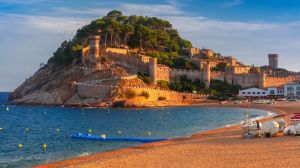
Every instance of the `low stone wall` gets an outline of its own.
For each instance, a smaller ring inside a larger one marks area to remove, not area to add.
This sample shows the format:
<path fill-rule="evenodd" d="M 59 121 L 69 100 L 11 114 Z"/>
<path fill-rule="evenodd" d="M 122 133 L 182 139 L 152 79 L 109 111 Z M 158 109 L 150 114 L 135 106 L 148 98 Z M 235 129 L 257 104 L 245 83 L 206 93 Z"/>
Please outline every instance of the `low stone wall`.
<path fill-rule="evenodd" d="M 109 98 L 110 90 L 111 92 L 112 87 L 99 86 L 91 85 L 83 85 L 77 84 L 77 90 L 78 96 L 82 99 L 96 98 L 97 99 L 105 99 Z"/>
<path fill-rule="evenodd" d="M 202 94 L 183 93 L 174 91 L 158 89 L 154 88 L 142 87 L 122 87 L 124 93 L 125 93 L 130 90 L 135 92 L 137 97 L 132 100 L 133 101 L 139 103 L 145 103 L 161 101 L 172 101 L 176 102 L 189 101 L 196 101 L 206 99 L 207 96 Z M 77 88 L 77 92 L 80 98 L 85 99 L 93 98 L 100 99 L 104 99 L 111 98 L 110 95 L 109 95 L 112 89 L 117 89 L 118 87 L 119 86 L 107 85 L 99 85 L 84 83 L 76 83 Z M 148 99 L 141 95 L 143 94 L 142 93 L 146 91 L 149 95 Z M 166 100 L 158 100 L 162 98 Z"/>
<path fill-rule="evenodd" d="M 159 98 L 165 98 L 165 101 L 173 101 L 192 100 L 201 99 L 207 96 L 200 94 L 184 93 L 180 93 L 180 92 L 164 90 L 151 88 L 137 87 L 131 87 L 129 88 L 125 88 L 125 91 L 131 90 L 135 92 L 138 95 L 136 96 L 141 96 L 142 92 L 146 92 L 149 94 L 149 98 L 146 100 L 151 102 L 154 101 L 159 101 Z"/>

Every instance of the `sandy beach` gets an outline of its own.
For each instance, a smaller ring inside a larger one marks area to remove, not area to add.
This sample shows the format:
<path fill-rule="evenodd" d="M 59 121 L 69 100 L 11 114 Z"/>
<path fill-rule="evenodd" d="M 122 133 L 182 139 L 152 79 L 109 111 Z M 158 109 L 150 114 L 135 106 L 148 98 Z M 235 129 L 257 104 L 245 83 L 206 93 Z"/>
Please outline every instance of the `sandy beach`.
<path fill-rule="evenodd" d="M 300 167 L 300 160 L 298 157 L 300 154 L 300 138 L 292 136 L 288 137 L 280 134 L 276 137 L 268 138 L 242 139 L 240 127 L 238 125 L 227 127 L 195 134 L 188 138 L 181 138 L 160 142 L 151 143 L 114 151 L 82 157 L 73 158 L 68 160 L 36 166 L 40 168 L 70 167 L 81 167 L 85 168 L 102 167 L 126 167 L 130 168 L 135 167 L 194 167 L 202 168 L 213 167 L 243 168 L 252 167 L 265 167 L 269 168 L 280 167 Z M 289 116 L 294 112 L 300 111 L 300 102 L 278 102 L 277 104 L 271 105 L 250 105 L 251 108 L 267 110 L 275 112 L 279 114 L 286 114 L 285 120 L 288 121 Z M 215 104 L 202 104 L 202 106 L 248 108 L 250 104 L 242 104 L 238 105 L 230 104 L 223 105 Z"/>

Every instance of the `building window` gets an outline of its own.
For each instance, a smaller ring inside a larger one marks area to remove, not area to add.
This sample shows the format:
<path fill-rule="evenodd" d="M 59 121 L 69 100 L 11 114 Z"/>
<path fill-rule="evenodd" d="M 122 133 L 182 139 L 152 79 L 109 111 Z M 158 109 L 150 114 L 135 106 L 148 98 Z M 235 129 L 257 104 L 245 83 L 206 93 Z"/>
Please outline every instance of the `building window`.
<path fill-rule="evenodd" d="M 242 92 L 242 94 L 245 94 L 245 92 Z"/>
<path fill-rule="evenodd" d="M 255 92 L 252 93 L 255 94 Z"/>
<path fill-rule="evenodd" d="M 265 92 L 262 92 L 262 94 L 265 94 Z"/>
<path fill-rule="evenodd" d="M 246 93 L 249 94 L 251 94 L 251 92 Z"/>
<path fill-rule="evenodd" d="M 257 92 L 257 94 L 260 94 L 260 92 Z"/>

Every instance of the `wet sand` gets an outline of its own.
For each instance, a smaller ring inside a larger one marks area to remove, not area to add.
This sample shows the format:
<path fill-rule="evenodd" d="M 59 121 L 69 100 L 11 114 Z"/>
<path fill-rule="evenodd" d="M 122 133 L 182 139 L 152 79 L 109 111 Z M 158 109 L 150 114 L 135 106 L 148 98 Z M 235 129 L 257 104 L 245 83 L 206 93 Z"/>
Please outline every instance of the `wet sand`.
<path fill-rule="evenodd" d="M 300 167 L 300 138 L 292 136 L 287 137 L 280 134 L 276 137 L 268 138 L 242 139 L 240 127 L 237 125 L 235 126 L 227 127 L 195 134 L 188 138 L 181 138 L 160 142 L 150 143 L 110 152 L 75 158 L 68 160 L 37 166 L 45 168 L 60 167 L 81 167 L 85 168 L 102 167 L 112 168 L 117 167 L 126 167 L 130 168 L 135 167 L 140 168 L 155 167 L 191 167 L 204 168 L 211 167 L 240 168 L 265 167 L 269 168 L 280 167 Z M 276 112 L 279 114 L 286 114 L 285 120 L 288 121 L 289 116 L 294 112 L 300 111 L 300 102 L 279 102 L 274 105 L 250 105 L 250 108 L 262 109 Z M 249 104 L 236 105 L 232 104 L 221 105 L 217 104 L 203 104 L 200 106 L 227 107 L 248 108 Z"/>

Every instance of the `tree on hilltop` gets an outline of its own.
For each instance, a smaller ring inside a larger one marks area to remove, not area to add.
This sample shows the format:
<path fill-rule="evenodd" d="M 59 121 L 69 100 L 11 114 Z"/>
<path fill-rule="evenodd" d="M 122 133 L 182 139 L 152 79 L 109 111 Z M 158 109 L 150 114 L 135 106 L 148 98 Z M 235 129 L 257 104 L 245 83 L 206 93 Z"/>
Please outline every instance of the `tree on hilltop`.
<path fill-rule="evenodd" d="M 117 10 L 112 10 L 114 11 L 110 11 L 107 15 L 106 18 L 114 20 L 121 18 L 123 16 L 122 12 Z"/>
<path fill-rule="evenodd" d="M 185 52 L 184 48 L 191 47 L 191 43 L 187 40 L 181 38 L 176 29 L 174 29 L 169 21 L 163 20 L 156 17 L 136 16 L 137 15 L 123 16 L 122 12 L 117 10 L 110 11 L 106 16 L 93 21 L 89 24 L 84 26 L 78 30 L 74 38 L 68 42 L 70 44 L 62 44 L 59 50 L 64 50 L 61 52 L 56 52 L 52 61 L 65 60 L 63 64 L 70 64 L 75 57 L 69 54 L 75 53 L 71 49 L 75 46 L 88 45 L 88 37 L 91 35 L 99 35 L 101 40 L 101 45 L 108 47 L 115 47 L 126 46 L 130 48 L 138 48 L 142 51 L 147 51 L 151 50 L 152 54 L 149 55 L 153 57 L 155 53 L 157 58 L 161 58 L 159 63 L 168 63 L 165 65 L 172 65 L 173 59 L 179 55 Z M 153 51 L 160 51 L 157 53 Z M 69 46 L 71 47 L 64 47 Z"/>

